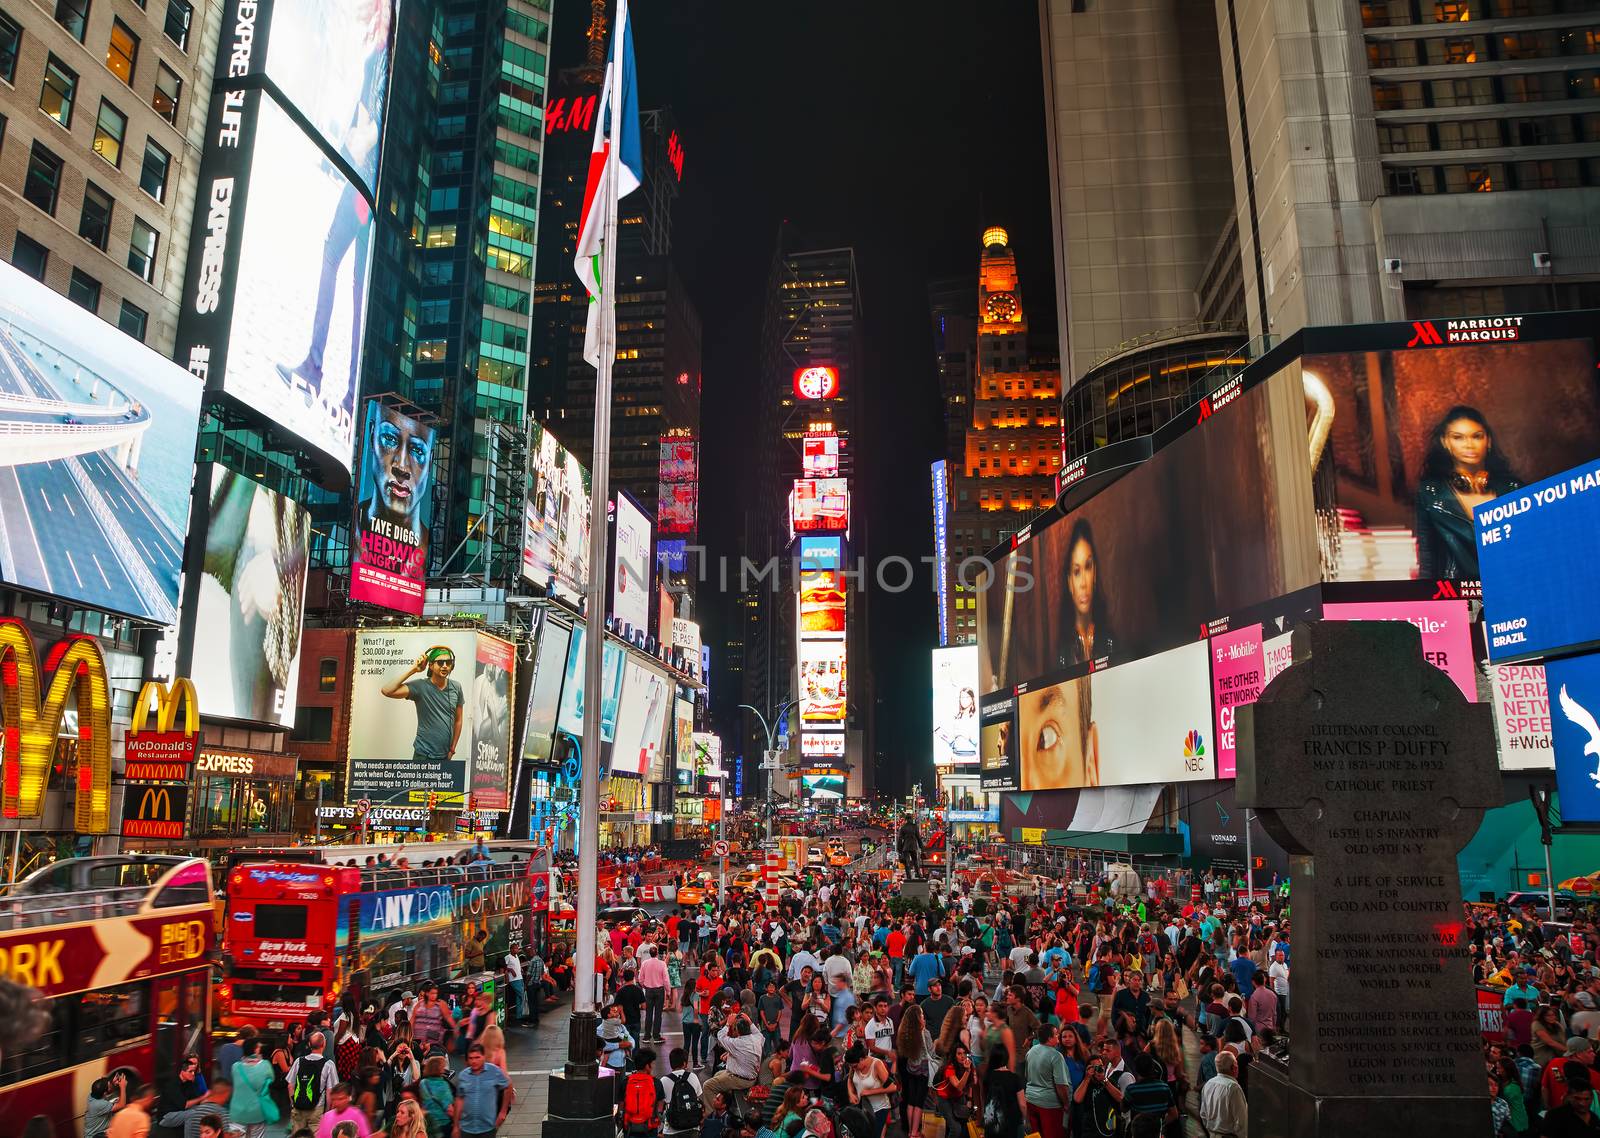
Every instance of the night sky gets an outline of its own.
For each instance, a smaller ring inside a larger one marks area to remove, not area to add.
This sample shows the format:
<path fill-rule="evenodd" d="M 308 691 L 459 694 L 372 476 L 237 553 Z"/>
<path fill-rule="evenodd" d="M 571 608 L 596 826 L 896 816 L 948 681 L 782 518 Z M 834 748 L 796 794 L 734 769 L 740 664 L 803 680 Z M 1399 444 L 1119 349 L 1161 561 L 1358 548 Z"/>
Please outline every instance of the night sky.
<path fill-rule="evenodd" d="M 928 0 L 915 4 L 873 0 L 776 5 L 709 0 L 631 0 L 642 108 L 672 107 L 686 151 L 682 197 L 674 220 L 674 257 L 700 312 L 704 333 L 701 536 L 711 555 L 738 558 L 742 515 L 756 459 L 758 352 L 764 285 L 781 222 L 855 246 L 864 310 L 864 423 L 856 444 L 856 511 L 865 511 L 872 558 L 899 554 L 915 561 L 932 553 L 928 466 L 942 455 L 942 426 L 926 287 L 935 277 L 976 273 L 983 227 L 1005 225 L 1020 262 L 1024 303 L 1034 330 L 1054 336 L 1054 291 L 1037 7 L 1031 0 Z M 919 562 L 915 588 L 897 595 L 875 590 L 870 608 L 881 790 L 903 793 L 915 779 L 931 784 L 929 655 L 936 638 L 936 613 L 928 568 Z M 581 59 L 589 6 L 581 0 L 557 0 L 553 49 L 556 69 Z M 732 624 L 734 606 L 706 583 L 699 594 L 705 638 L 720 649 Z M 713 655 L 713 705 L 722 660 Z"/>

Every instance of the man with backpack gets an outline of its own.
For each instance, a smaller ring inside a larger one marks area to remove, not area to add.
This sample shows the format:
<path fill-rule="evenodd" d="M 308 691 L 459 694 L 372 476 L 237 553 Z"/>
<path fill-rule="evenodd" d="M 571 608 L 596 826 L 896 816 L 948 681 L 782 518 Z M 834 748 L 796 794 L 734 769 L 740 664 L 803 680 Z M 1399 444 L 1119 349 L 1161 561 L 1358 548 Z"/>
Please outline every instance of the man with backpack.
<path fill-rule="evenodd" d="M 655 1080 L 649 1073 L 655 1062 L 655 1054 L 650 1048 L 641 1048 L 632 1058 L 636 1068 L 627 1077 L 623 1090 L 622 1106 L 624 1138 L 646 1138 L 659 1130 L 661 1097 L 657 1090 Z"/>
<path fill-rule="evenodd" d="M 286 1079 L 290 1102 L 290 1121 L 288 1129 L 291 1134 L 302 1127 L 315 1132 L 324 1112 L 328 1109 L 330 1093 L 339 1082 L 336 1064 L 326 1056 L 326 1038 L 320 1031 L 308 1037 L 309 1050 L 290 1065 Z"/>
<path fill-rule="evenodd" d="M 662 1136 L 680 1136 L 684 1138 L 698 1134 L 705 1113 L 701 1099 L 702 1087 L 700 1081 L 691 1071 L 688 1054 L 682 1047 L 672 1049 L 669 1058 L 671 1073 L 659 1080 L 660 1100 L 666 1103 L 661 1128 Z"/>

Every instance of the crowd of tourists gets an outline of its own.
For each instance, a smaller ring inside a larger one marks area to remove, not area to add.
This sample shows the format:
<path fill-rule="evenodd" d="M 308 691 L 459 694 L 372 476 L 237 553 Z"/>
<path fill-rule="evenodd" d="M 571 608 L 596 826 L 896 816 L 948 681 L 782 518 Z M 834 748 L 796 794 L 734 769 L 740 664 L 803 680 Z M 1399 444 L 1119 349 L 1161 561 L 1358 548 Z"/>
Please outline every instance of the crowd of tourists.
<path fill-rule="evenodd" d="M 812 868 L 812 886 L 789 890 L 772 906 L 755 892 L 644 923 L 610 922 L 602 931 L 596 968 L 605 1010 L 597 1032 L 601 1061 L 616 1077 L 620 1122 L 626 1132 L 709 1138 L 882 1138 L 888 1132 L 923 1138 L 1174 1136 L 1187 1132 L 1241 1138 L 1247 1133 L 1250 1064 L 1279 1036 L 1290 996 L 1290 941 L 1285 897 L 1243 912 L 1218 894 L 1211 904 L 1155 892 L 1075 903 L 1066 898 L 975 896 L 960 886 L 922 906 L 902 898 L 899 877 Z"/>

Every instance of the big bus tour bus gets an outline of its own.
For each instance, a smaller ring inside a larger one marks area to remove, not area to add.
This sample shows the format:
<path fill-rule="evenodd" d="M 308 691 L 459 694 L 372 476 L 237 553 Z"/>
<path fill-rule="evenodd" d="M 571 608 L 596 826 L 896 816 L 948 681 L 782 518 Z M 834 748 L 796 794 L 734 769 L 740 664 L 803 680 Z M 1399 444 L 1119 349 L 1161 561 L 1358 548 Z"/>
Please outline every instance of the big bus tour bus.
<path fill-rule="evenodd" d="M 396 989 L 416 989 L 424 979 L 444 983 L 498 970 L 508 950 L 544 949 L 551 888 L 548 852 L 532 843 L 501 841 L 484 845 L 490 859 L 465 866 L 454 861 L 473 844 L 445 842 L 409 846 L 325 846 L 294 849 L 293 860 L 279 860 L 269 850 L 237 855 L 227 872 L 223 954 L 225 981 L 218 991 L 219 1023 L 278 1031 L 316 1009 L 333 1007 L 348 992 L 360 999 L 377 999 Z M 366 858 L 380 853 L 410 861 L 410 868 L 366 869 Z M 481 966 L 470 952 L 480 932 L 487 933 Z"/>
<path fill-rule="evenodd" d="M 113 855 L 59 860 L 20 881 L 0 899 L 0 976 L 40 991 L 48 1014 L 47 1028 L 35 1041 L 0 1056 L 0 1135 L 18 1135 L 35 1115 L 51 1119 L 55 1135 L 79 1135 L 89 1089 L 95 1080 L 125 1071 L 131 1086 L 172 1076 L 190 1052 L 209 1070 L 209 1004 L 215 960 L 214 913 L 210 866 L 203 859 L 152 855 Z"/>

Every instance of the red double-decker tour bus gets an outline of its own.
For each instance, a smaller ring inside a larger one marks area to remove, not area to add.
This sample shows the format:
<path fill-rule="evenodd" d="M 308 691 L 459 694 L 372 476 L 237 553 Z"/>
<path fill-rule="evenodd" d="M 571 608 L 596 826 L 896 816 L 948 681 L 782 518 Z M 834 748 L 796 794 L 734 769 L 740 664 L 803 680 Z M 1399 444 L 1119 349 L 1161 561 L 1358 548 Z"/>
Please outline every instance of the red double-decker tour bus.
<path fill-rule="evenodd" d="M 223 957 L 226 980 L 217 993 L 219 1023 L 279 1031 L 316 1009 L 334 1006 L 347 991 L 367 1000 L 431 980 L 442 983 L 498 972 L 508 950 L 544 949 L 550 894 L 548 854 L 532 843 L 505 841 L 482 846 L 490 859 L 466 866 L 452 862 L 470 843 L 427 843 L 414 846 L 328 846 L 252 853 L 227 870 Z M 396 860 L 404 853 L 410 867 L 366 868 L 366 858 L 381 852 Z M 488 933 L 479 962 L 470 950 L 480 931 Z"/>
<path fill-rule="evenodd" d="M 126 1071 L 130 1085 L 174 1075 L 187 1053 L 199 1054 L 204 1070 L 209 1068 L 209 1005 L 215 956 L 214 911 L 210 866 L 202 859 L 147 854 L 65 859 L 35 872 L 0 899 L 0 976 L 40 991 L 50 1015 L 47 1030 L 28 1046 L 0 1055 L 0 1135 L 18 1135 L 36 1115 L 52 1120 L 55 1135 L 79 1135 L 89 1089 L 96 1079 Z"/>

